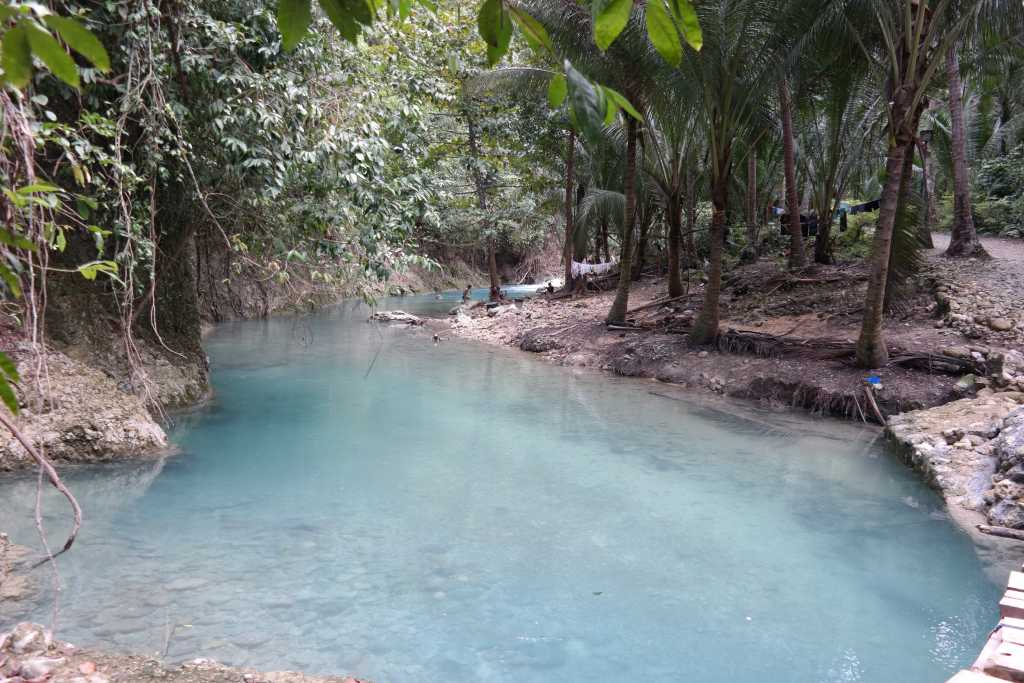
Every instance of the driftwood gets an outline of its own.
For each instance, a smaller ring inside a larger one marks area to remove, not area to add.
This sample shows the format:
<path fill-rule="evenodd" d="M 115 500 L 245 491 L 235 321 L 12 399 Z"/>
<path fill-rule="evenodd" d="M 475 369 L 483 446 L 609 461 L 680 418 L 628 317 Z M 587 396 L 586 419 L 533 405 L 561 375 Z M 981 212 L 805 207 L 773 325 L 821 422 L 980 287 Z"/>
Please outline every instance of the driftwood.
<path fill-rule="evenodd" d="M 646 328 L 636 325 L 627 324 L 607 323 L 605 328 L 610 331 L 644 331 Z"/>
<path fill-rule="evenodd" d="M 1024 531 L 1005 527 L 982 524 L 976 524 L 978 531 L 984 534 L 999 537 L 1007 538 L 1022 541 L 1024 541 Z"/>
<path fill-rule="evenodd" d="M 872 409 L 872 411 L 882 426 L 886 426 L 887 421 L 880 410 L 876 401 L 873 395 L 873 389 L 865 384 L 864 389 L 868 404 Z"/>

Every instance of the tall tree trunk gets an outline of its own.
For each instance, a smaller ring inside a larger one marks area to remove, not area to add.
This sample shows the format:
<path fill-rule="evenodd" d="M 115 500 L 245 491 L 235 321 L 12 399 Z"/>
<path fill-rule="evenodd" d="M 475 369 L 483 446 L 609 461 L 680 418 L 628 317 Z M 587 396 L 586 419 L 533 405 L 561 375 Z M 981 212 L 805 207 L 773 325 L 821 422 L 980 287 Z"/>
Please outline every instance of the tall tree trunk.
<path fill-rule="evenodd" d="M 759 255 L 757 209 L 757 187 L 756 183 L 757 171 L 757 164 L 756 149 L 751 148 L 748 155 L 746 209 L 746 227 L 748 248 L 751 260 L 756 261 Z"/>
<path fill-rule="evenodd" d="M 575 131 L 571 126 L 568 131 L 566 154 L 565 193 L 565 241 L 563 253 L 565 265 L 563 282 L 565 291 L 572 291 L 572 271 L 574 232 L 574 192 L 575 172 L 574 168 L 575 148 Z"/>
<path fill-rule="evenodd" d="M 788 228 L 790 235 L 790 246 L 789 269 L 796 269 L 806 265 L 800 221 L 800 200 L 796 186 L 795 153 L 795 147 L 790 96 L 785 80 L 779 82 L 778 88 L 783 134 L 784 168 L 787 213 L 788 217 Z"/>
<path fill-rule="evenodd" d="M 897 212 L 904 159 L 912 142 L 892 142 L 887 152 L 886 179 L 881 196 L 879 214 L 874 239 L 870 273 L 861 330 L 856 349 L 857 366 L 864 368 L 880 368 L 888 362 L 888 353 L 882 332 L 885 295 L 894 225 Z"/>
<path fill-rule="evenodd" d="M 884 298 L 884 311 L 891 311 L 897 294 L 897 288 L 899 284 L 894 277 L 895 262 L 900 249 L 915 248 L 920 240 L 919 234 L 907 244 L 907 224 L 913 175 L 914 145 L 909 145 L 903 159 L 896 213 L 893 230 L 892 244 L 890 248 L 887 277 Z"/>
<path fill-rule="evenodd" d="M 951 123 L 951 133 L 954 197 L 953 220 L 950 243 L 945 255 L 953 257 L 961 257 L 988 256 L 979 241 L 973 219 L 971 203 L 968 171 L 959 64 L 955 45 L 951 45 L 946 56 L 946 66 L 949 85 L 949 104 Z"/>
<path fill-rule="evenodd" d="M 695 241 L 696 217 L 696 194 L 695 179 L 693 171 L 688 168 L 686 172 L 686 221 L 684 237 L 684 242 L 685 264 L 688 269 L 696 266 L 697 262 L 697 257 Z"/>
<path fill-rule="evenodd" d="M 814 257 L 815 262 L 821 264 L 830 264 L 833 262 L 831 244 L 831 230 L 833 218 L 835 211 L 832 207 L 832 199 L 830 191 L 826 193 L 823 204 L 823 208 L 818 210 L 818 233 L 815 240 Z"/>
<path fill-rule="evenodd" d="M 636 200 L 635 192 L 637 128 L 635 119 L 627 116 L 627 133 L 626 168 L 624 181 L 625 203 L 624 219 L 620 247 L 620 275 L 615 298 L 607 317 L 608 323 L 623 323 L 625 320 L 631 283 L 631 270 Z"/>
<path fill-rule="evenodd" d="M 712 220 L 709 238 L 709 268 L 703 306 L 690 333 L 690 341 L 695 344 L 706 344 L 714 341 L 719 333 L 720 311 L 719 301 L 721 286 L 723 244 L 728 188 L 728 164 L 722 164 L 712 182 L 711 190 L 712 200 Z"/>
<path fill-rule="evenodd" d="M 639 238 L 637 243 L 636 254 L 634 263 L 632 276 L 634 281 L 639 281 L 642 277 L 643 271 L 646 266 L 646 258 L 650 221 L 649 217 L 645 215 L 640 223 L 639 232 Z"/>
<path fill-rule="evenodd" d="M 921 213 L 918 217 L 918 238 L 923 248 L 930 249 L 934 248 L 934 243 L 932 235 L 932 219 L 934 215 L 934 199 L 929 176 L 929 151 L 927 143 L 923 142 L 918 147 L 922 157 L 921 206 Z M 911 175 L 912 173 L 912 162 L 911 164 Z"/>
<path fill-rule="evenodd" d="M 926 186 L 926 205 L 925 226 L 929 234 L 937 228 L 938 220 L 938 214 L 937 210 L 938 200 L 936 189 L 936 164 L 934 156 L 930 152 L 929 148 L 926 144 L 925 148 L 924 171 Z"/>
<path fill-rule="evenodd" d="M 610 245 L 608 225 L 608 221 L 606 216 L 603 216 L 601 220 L 601 231 L 604 254 L 604 262 L 611 262 L 610 249 Z"/>
<path fill-rule="evenodd" d="M 668 243 L 668 296 L 673 297 L 682 296 L 683 290 L 680 269 L 681 230 L 681 209 L 677 196 L 667 201 Z"/>
<path fill-rule="evenodd" d="M 494 236 L 489 236 L 487 240 L 487 255 L 490 285 L 490 299 L 496 299 L 496 293 L 500 291 L 500 280 L 498 274 L 496 262 L 496 249 Z M 478 207 L 486 216 L 487 208 L 487 192 L 486 181 L 481 172 L 478 163 L 474 163 L 471 167 L 478 201 Z M 480 153 L 477 129 L 474 119 L 467 114 L 468 130 L 468 142 L 471 156 L 475 162 L 480 159 Z"/>

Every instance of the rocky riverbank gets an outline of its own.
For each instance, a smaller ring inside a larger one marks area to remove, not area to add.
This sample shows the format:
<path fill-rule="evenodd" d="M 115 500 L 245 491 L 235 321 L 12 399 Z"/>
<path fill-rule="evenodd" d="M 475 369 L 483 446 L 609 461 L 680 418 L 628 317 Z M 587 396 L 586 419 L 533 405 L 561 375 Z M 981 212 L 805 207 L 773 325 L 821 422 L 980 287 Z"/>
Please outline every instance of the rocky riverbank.
<path fill-rule="evenodd" d="M 5 633 L 0 632 L 0 683 L 182 683 L 369 683 L 352 677 L 317 677 L 295 672 L 259 672 L 255 670 L 225 666 L 211 660 L 199 659 L 177 666 L 169 666 L 154 658 L 139 656 L 117 655 L 80 649 L 68 643 L 54 640 L 50 632 L 38 624 L 22 623 Z"/>

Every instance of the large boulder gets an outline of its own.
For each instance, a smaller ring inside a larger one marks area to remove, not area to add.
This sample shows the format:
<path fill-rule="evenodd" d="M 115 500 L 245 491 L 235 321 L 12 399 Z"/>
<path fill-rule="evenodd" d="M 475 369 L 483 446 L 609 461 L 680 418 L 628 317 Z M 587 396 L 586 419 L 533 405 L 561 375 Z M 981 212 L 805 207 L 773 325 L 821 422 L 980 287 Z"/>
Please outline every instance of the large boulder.
<path fill-rule="evenodd" d="M 992 441 L 993 453 L 997 460 L 997 471 L 993 478 L 994 482 L 992 491 L 993 503 L 988 515 L 991 524 L 1001 526 L 1024 529 L 1024 407 L 1016 410 L 1005 418 L 1000 434 Z"/>

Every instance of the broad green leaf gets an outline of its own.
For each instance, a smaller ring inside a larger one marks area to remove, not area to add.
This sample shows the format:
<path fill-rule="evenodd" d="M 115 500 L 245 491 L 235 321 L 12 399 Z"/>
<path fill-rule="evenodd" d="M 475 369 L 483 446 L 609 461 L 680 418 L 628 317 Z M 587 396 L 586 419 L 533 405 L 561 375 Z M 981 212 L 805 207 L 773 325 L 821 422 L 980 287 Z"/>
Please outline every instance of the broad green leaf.
<path fill-rule="evenodd" d="M 523 33 L 531 47 L 537 50 L 545 49 L 552 52 L 553 47 L 549 36 L 545 28 L 533 17 L 519 8 L 509 6 L 508 10 L 512 18 Z"/>
<path fill-rule="evenodd" d="M 599 49 L 605 51 L 625 28 L 628 23 L 634 0 L 605 0 L 594 4 L 594 38 Z"/>
<path fill-rule="evenodd" d="M 16 190 L 19 194 L 25 195 L 40 192 L 60 192 L 62 188 L 51 184 L 43 182 L 39 182 L 21 187 Z"/>
<path fill-rule="evenodd" d="M 32 53 L 42 61 L 54 75 L 69 85 L 77 89 L 79 85 L 79 74 L 77 66 L 59 42 L 45 29 L 33 22 L 24 22 L 29 43 Z"/>
<path fill-rule="evenodd" d="M 690 0 L 669 0 L 672 13 L 688 44 L 696 51 L 700 51 L 703 44 L 702 32 L 696 11 Z"/>
<path fill-rule="evenodd" d="M 567 94 L 567 83 L 564 74 L 555 74 L 549 83 L 548 91 L 547 95 L 549 104 L 552 108 L 557 108 L 561 106 L 565 99 Z"/>
<path fill-rule="evenodd" d="M 45 18 L 45 23 L 56 31 L 69 46 L 88 60 L 97 68 L 107 73 L 110 69 L 110 62 L 108 54 L 101 42 L 94 34 L 73 18 L 50 15 Z"/>
<path fill-rule="evenodd" d="M 600 136 L 607 108 L 603 97 L 590 81 L 566 61 L 565 66 L 568 90 L 568 97 L 573 125 L 592 141 L 597 140 Z"/>
<path fill-rule="evenodd" d="M 348 12 L 343 5 L 342 0 L 319 0 L 319 4 L 332 23 L 343 37 L 350 42 L 355 43 L 361 31 L 360 27 Z"/>
<path fill-rule="evenodd" d="M 368 26 L 373 23 L 376 6 L 369 4 L 368 0 L 342 0 L 343 7 L 347 10 L 348 13 L 353 19 L 361 24 Z"/>
<path fill-rule="evenodd" d="M 117 265 L 114 261 L 94 261 L 78 266 L 77 271 L 88 280 L 95 280 L 99 273 L 105 273 L 116 279 Z"/>
<path fill-rule="evenodd" d="M 478 27 L 481 36 L 487 44 L 488 65 L 492 66 L 498 62 L 507 51 L 512 33 L 512 22 L 501 0 L 485 0 L 480 9 L 478 16 Z"/>
<path fill-rule="evenodd" d="M 5 229 L 0 228 L 0 243 L 11 247 L 24 249 L 34 251 L 36 247 L 35 243 L 23 236 L 17 234 Z"/>
<path fill-rule="evenodd" d="M 64 230 L 58 227 L 55 232 L 55 236 L 52 245 L 55 250 L 62 253 L 65 251 L 67 245 L 66 236 Z"/>
<path fill-rule="evenodd" d="M 648 0 L 645 15 L 648 37 L 653 45 L 662 57 L 673 66 L 679 66 L 682 56 L 682 49 L 678 32 L 673 21 L 665 7 L 664 0 Z"/>
<path fill-rule="evenodd" d="M 21 22 L 3 34 L 2 52 L 0 56 L 0 64 L 4 71 L 4 80 L 17 88 L 21 88 L 28 84 L 31 77 L 32 64 L 30 47 L 28 42 L 26 30 Z"/>
<path fill-rule="evenodd" d="M 5 378 L 0 377 L 0 399 L 13 415 L 17 415 L 19 410 L 18 402 L 11 385 Z"/>
<path fill-rule="evenodd" d="M 278 27 L 282 35 L 282 46 L 284 50 L 291 51 L 305 35 L 312 20 L 310 0 L 279 0 L 277 15 Z"/>
<path fill-rule="evenodd" d="M 20 281 L 17 275 L 8 267 L 6 265 L 0 264 L 0 279 L 2 279 L 14 297 L 21 297 L 21 292 Z"/>
<path fill-rule="evenodd" d="M 625 111 L 639 122 L 644 122 L 644 117 L 634 107 L 625 96 L 613 89 L 602 85 L 602 89 L 609 100 L 613 101 L 616 105 Z"/>
<path fill-rule="evenodd" d="M 10 357 L 4 353 L 0 351 L 0 373 L 8 379 L 15 382 L 19 380 L 19 374 L 16 365 Z"/>

